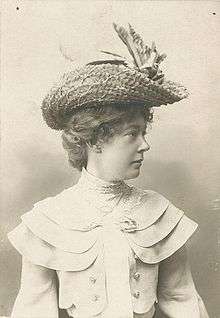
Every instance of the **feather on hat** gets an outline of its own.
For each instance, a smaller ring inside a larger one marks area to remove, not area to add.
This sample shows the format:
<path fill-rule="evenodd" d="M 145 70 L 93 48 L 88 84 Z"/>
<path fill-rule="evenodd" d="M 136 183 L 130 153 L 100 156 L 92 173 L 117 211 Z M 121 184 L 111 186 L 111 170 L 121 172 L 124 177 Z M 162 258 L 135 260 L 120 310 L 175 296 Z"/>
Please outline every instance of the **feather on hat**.
<path fill-rule="evenodd" d="M 129 25 L 128 32 L 124 27 L 114 24 L 114 28 L 120 38 L 126 46 L 132 58 L 131 62 L 119 54 L 103 51 L 102 52 L 112 56 L 112 59 L 94 61 L 89 63 L 82 67 L 64 74 L 56 85 L 54 85 L 42 102 L 42 110 L 43 116 L 48 126 L 54 129 L 60 130 L 65 129 L 65 125 L 68 120 L 75 111 L 83 107 L 114 104 L 143 104 L 147 107 L 157 107 L 177 102 L 189 95 L 186 88 L 180 84 L 165 79 L 163 74 L 158 65 L 166 58 L 166 54 L 159 54 L 153 41 L 151 47 L 145 45 L 140 35 Z"/>

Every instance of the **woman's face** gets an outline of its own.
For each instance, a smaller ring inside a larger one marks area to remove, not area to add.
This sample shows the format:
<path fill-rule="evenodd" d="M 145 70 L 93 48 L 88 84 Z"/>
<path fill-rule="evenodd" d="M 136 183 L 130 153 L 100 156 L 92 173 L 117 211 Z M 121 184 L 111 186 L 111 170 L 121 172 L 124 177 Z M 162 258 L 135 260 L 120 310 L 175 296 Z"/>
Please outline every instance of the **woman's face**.
<path fill-rule="evenodd" d="M 142 114 L 140 113 L 136 115 L 130 122 L 125 122 L 122 128 L 121 132 L 116 134 L 111 138 L 106 143 L 102 144 L 102 148 L 99 156 L 99 160 L 100 168 L 105 175 L 105 180 L 123 180 L 135 178 L 139 175 L 141 166 L 144 158 L 144 152 L 150 149 L 149 144 L 145 141 L 146 129 L 146 124 Z"/>

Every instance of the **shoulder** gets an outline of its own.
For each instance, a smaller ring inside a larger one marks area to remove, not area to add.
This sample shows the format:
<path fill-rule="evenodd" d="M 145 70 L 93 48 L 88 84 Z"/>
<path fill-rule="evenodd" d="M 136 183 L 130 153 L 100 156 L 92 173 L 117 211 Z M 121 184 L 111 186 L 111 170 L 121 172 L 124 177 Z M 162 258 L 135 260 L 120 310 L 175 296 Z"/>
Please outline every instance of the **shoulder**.
<path fill-rule="evenodd" d="M 40 207 L 45 207 L 54 206 L 58 205 L 58 207 L 63 207 L 66 203 L 66 202 L 70 200 L 73 202 L 78 199 L 78 190 L 76 185 L 72 185 L 74 186 L 65 189 L 59 193 L 53 196 L 48 197 L 37 202 L 34 205 L 35 208 Z"/>
<path fill-rule="evenodd" d="M 31 210 L 21 215 L 21 219 L 24 220 L 30 218 L 37 218 L 41 215 L 57 223 L 62 223 L 63 218 L 70 214 L 70 209 L 72 214 L 76 215 L 79 205 L 79 196 L 78 191 L 75 185 L 71 187 L 66 189 L 61 192 L 55 195 L 36 202 Z"/>
<path fill-rule="evenodd" d="M 74 230 L 74 226 L 82 226 L 78 217 L 80 214 L 78 201 L 75 189 L 71 188 L 64 191 L 56 196 L 45 199 L 35 204 L 33 209 L 20 217 L 22 221 L 18 226 L 8 233 L 8 237 L 13 246 L 17 249 L 19 253 L 35 264 L 54 269 L 62 269 L 69 270 L 86 267 L 97 255 L 98 248 L 96 231 L 84 232 Z M 84 255 L 85 251 L 89 251 L 84 258 L 80 255 Z"/>
<path fill-rule="evenodd" d="M 132 212 L 132 216 L 137 225 L 136 231 L 127 235 L 131 245 L 137 255 L 144 261 L 150 263 L 156 263 L 168 257 L 174 253 L 185 244 L 197 228 L 197 223 L 195 222 L 185 215 L 184 211 L 177 207 L 161 194 L 152 190 L 142 190 L 136 188 L 140 195 L 139 203 Z"/>
<path fill-rule="evenodd" d="M 130 188 L 133 190 L 132 193 L 137 196 L 139 196 L 141 202 L 146 204 L 147 203 L 156 204 L 160 204 L 161 202 L 165 203 L 169 202 L 169 199 L 165 197 L 165 196 L 158 192 L 152 189 L 143 189 L 139 187 L 133 186 Z"/>
<path fill-rule="evenodd" d="M 171 203 L 166 197 L 159 193 L 155 191 L 150 189 L 146 189 L 146 190 L 135 187 L 133 187 L 133 196 L 135 197 L 134 201 L 135 201 L 133 212 L 139 220 L 142 223 L 147 221 L 148 225 L 153 224 L 167 209 Z"/>
<path fill-rule="evenodd" d="M 142 214 L 145 218 L 149 218 L 153 217 L 155 219 L 153 220 L 158 220 L 161 216 L 165 214 L 168 215 L 172 215 L 176 214 L 181 215 L 186 215 L 182 208 L 170 201 L 171 200 L 162 194 L 154 190 L 150 189 L 142 189 L 137 187 L 133 187 L 133 194 L 135 198 L 136 196 L 136 204 L 134 204 L 135 210 L 134 208 L 134 212 L 137 216 Z"/>

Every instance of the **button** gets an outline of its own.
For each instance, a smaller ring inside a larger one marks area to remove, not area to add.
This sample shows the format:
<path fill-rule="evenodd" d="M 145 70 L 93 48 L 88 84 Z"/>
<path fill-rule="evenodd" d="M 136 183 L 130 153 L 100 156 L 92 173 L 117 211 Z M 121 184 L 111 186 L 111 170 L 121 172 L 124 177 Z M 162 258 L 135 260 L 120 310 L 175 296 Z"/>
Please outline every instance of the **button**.
<path fill-rule="evenodd" d="M 97 279 L 95 277 L 91 276 L 90 275 L 89 279 L 92 284 L 94 284 L 95 283 Z"/>
<path fill-rule="evenodd" d="M 92 298 L 93 301 L 98 301 L 100 297 L 99 295 L 93 295 Z"/>
<path fill-rule="evenodd" d="M 135 272 L 133 276 L 135 280 L 138 280 L 140 278 L 140 274 L 141 273 L 137 272 L 136 273 Z"/>
<path fill-rule="evenodd" d="M 137 261 L 138 257 L 135 253 L 134 257 Z"/>
<path fill-rule="evenodd" d="M 136 298 L 139 298 L 140 294 L 140 293 L 141 292 L 137 291 L 132 295 Z"/>

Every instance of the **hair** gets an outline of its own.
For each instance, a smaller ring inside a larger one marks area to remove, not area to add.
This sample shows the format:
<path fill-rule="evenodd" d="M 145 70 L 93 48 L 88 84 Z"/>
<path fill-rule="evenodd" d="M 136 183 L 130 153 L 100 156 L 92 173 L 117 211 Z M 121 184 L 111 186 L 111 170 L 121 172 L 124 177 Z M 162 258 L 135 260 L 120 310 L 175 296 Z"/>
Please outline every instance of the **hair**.
<path fill-rule="evenodd" d="M 67 152 L 70 165 L 80 171 L 87 166 L 88 155 L 87 153 L 88 145 L 94 145 L 101 142 L 102 143 L 107 141 L 116 134 L 120 132 L 125 122 L 130 122 L 139 112 L 142 116 L 147 124 L 151 123 L 153 119 L 153 112 L 152 108 L 147 107 L 143 104 L 111 104 L 113 105 L 96 106 L 92 106 L 79 110 L 74 114 L 71 117 L 62 133 L 62 143 L 64 148 Z"/>

